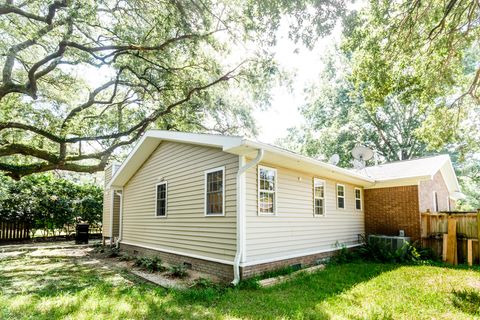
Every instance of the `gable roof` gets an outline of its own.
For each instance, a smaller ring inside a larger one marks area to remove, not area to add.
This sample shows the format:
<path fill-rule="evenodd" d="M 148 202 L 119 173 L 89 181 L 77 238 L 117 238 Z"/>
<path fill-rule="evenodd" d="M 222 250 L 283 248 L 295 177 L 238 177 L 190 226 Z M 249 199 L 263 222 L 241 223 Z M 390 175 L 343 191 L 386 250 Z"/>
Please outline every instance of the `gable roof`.
<path fill-rule="evenodd" d="M 142 137 L 119 168 L 115 173 L 107 187 L 120 188 L 124 186 L 159 145 L 163 141 L 168 141 L 219 148 L 228 153 L 245 156 L 249 158 L 254 158 L 258 149 L 263 149 L 265 153 L 263 159 L 264 162 L 285 167 L 309 172 L 323 176 L 327 178 L 337 179 L 363 186 L 369 185 L 375 181 L 361 174 L 320 161 L 312 158 L 297 154 L 279 147 L 244 138 L 240 136 L 227 136 L 221 135 L 192 133 L 158 130 L 148 130 Z"/>
<path fill-rule="evenodd" d="M 448 154 L 434 157 L 390 163 L 366 168 L 359 170 L 346 169 L 289 151 L 274 145 L 263 143 L 238 136 L 229 136 L 210 134 L 191 133 L 159 130 L 148 130 L 142 137 L 113 176 L 107 188 L 120 188 L 124 186 L 160 144 L 163 141 L 167 141 L 219 148 L 228 153 L 254 158 L 258 149 L 264 149 L 264 156 L 262 162 L 304 172 L 309 172 L 310 174 L 354 184 L 368 188 L 375 188 L 387 186 L 414 184 L 421 180 L 427 180 L 432 179 L 435 173 L 441 170 L 450 192 L 460 191 L 458 183 Z"/>
<path fill-rule="evenodd" d="M 450 159 L 449 155 L 444 154 L 440 155 L 415 159 L 392 162 L 368 167 L 354 171 L 375 180 L 375 187 L 383 187 L 395 183 L 395 185 L 408 185 L 415 181 L 428 180 L 432 179 L 435 174 L 440 171 L 444 179 L 448 189 L 451 193 L 460 191 L 460 187 Z"/>

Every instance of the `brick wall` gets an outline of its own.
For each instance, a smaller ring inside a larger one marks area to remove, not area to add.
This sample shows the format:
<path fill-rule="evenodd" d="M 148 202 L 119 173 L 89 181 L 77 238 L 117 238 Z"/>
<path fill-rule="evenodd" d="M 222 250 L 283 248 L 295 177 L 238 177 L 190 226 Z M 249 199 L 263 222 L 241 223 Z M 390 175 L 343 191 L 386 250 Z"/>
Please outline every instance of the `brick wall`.
<path fill-rule="evenodd" d="M 434 212 L 434 190 L 437 194 L 438 204 L 438 211 L 449 211 L 449 201 L 450 203 L 450 209 L 454 210 L 455 203 L 449 200 L 449 192 L 446 184 L 440 170 L 434 176 L 432 180 L 425 181 L 421 181 L 419 187 L 419 195 L 420 211 L 425 212 L 428 210 Z"/>
<path fill-rule="evenodd" d="M 233 271 L 233 265 L 229 265 L 211 261 L 184 256 L 141 247 L 132 245 L 120 244 L 121 249 L 132 255 L 143 256 L 157 256 L 167 263 L 172 264 L 182 264 L 186 262 L 191 264 L 193 270 L 208 273 L 226 282 L 232 281 L 234 276 Z M 316 264 L 318 260 L 326 258 L 335 255 L 338 250 L 321 253 L 282 260 L 266 263 L 243 267 L 240 268 L 241 279 L 246 279 L 263 273 L 270 270 L 275 270 L 284 267 L 296 264 L 300 264 L 304 267 Z"/>
<path fill-rule="evenodd" d="M 401 187 L 395 187 L 372 189 L 364 189 L 365 218 L 365 229 L 367 234 L 397 235 L 400 229 L 405 230 L 405 234 L 415 240 L 421 239 L 421 220 L 419 208 L 419 194 L 417 186 L 403 186 Z"/>
<path fill-rule="evenodd" d="M 291 265 L 300 264 L 304 267 L 317 264 L 317 261 L 335 255 L 339 250 L 335 250 L 336 251 L 327 252 L 304 256 L 288 259 L 280 260 L 272 262 L 254 265 L 250 266 L 242 267 L 240 271 L 242 279 L 249 278 L 266 272 L 272 270 L 280 269 Z"/>
<path fill-rule="evenodd" d="M 233 280 L 233 266 L 216 262 L 184 256 L 151 249 L 149 249 L 138 246 L 124 244 L 120 244 L 120 248 L 132 255 L 147 256 L 153 257 L 154 256 L 160 257 L 165 262 L 171 264 L 180 264 L 187 263 L 191 264 L 193 270 L 201 272 L 209 273 L 222 280 L 228 282 Z"/>

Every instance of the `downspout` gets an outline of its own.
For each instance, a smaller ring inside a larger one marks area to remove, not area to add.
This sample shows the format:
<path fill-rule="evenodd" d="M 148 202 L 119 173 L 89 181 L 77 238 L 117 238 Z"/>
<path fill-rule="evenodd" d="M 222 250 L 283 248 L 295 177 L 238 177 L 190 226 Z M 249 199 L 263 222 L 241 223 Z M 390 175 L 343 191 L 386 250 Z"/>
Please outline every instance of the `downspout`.
<path fill-rule="evenodd" d="M 114 205 L 115 191 L 116 190 L 112 189 L 110 191 L 111 200 L 110 198 L 110 246 L 114 246 L 113 227 L 114 218 L 113 220 L 114 209 Z"/>
<path fill-rule="evenodd" d="M 246 188 L 245 175 L 246 171 L 259 163 L 262 159 L 264 155 L 264 149 L 258 149 L 256 158 L 247 164 L 245 164 L 245 156 L 240 156 L 240 166 L 236 176 L 237 184 L 236 188 L 237 192 L 237 235 L 236 242 L 237 248 L 234 263 L 234 278 L 232 282 L 233 285 L 237 285 L 240 280 L 240 262 L 242 261 L 244 254 L 246 227 L 246 211 L 245 198 Z"/>
<path fill-rule="evenodd" d="M 123 187 L 121 193 L 117 191 L 117 194 L 120 198 L 119 218 L 119 236 L 116 242 L 116 247 L 119 248 L 120 242 L 122 239 L 123 220 Z"/>

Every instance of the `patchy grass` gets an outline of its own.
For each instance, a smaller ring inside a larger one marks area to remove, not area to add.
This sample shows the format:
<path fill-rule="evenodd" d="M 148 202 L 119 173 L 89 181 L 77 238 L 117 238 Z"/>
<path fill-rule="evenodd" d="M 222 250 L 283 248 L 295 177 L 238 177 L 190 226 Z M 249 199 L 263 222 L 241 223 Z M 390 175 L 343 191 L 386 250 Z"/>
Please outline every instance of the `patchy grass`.
<path fill-rule="evenodd" d="M 403 266 L 399 265 L 355 262 L 328 266 L 324 271 L 299 276 L 290 281 L 271 288 L 259 289 L 239 289 L 202 286 L 184 291 L 168 290 L 143 282 L 126 271 L 116 271 L 97 265 L 90 260 L 76 257 L 21 254 L 0 259 L 0 319 L 193 319 L 232 319 L 237 318 L 260 319 L 438 319 L 480 319 L 480 269 L 452 268 L 440 266 Z"/>

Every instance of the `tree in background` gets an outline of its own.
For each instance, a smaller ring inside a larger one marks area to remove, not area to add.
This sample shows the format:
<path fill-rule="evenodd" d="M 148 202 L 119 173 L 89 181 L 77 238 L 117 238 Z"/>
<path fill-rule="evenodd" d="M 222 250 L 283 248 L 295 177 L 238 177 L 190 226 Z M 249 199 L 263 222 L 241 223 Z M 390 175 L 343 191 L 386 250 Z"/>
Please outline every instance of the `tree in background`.
<path fill-rule="evenodd" d="M 318 82 L 306 89 L 307 103 L 299 109 L 306 121 L 305 125 L 300 128 L 291 128 L 288 136 L 279 142 L 286 147 L 314 157 L 321 157 L 324 161 L 334 154 L 340 154 L 340 166 L 349 167 L 352 161 L 351 150 L 355 145 L 360 144 L 366 145 L 376 151 L 380 161 L 394 161 L 402 159 L 409 159 L 427 154 L 426 143 L 419 138 L 416 133 L 426 118 L 426 112 L 413 102 L 408 104 L 402 103 L 397 95 L 393 94 L 386 99 L 385 103 L 374 108 L 366 106 L 362 96 L 357 93 L 351 80 L 351 62 L 348 57 L 339 50 L 335 49 L 328 52 L 323 59 L 324 71 L 320 74 Z"/>
<path fill-rule="evenodd" d="M 350 16 L 345 25 L 341 47 L 344 54 L 340 59 L 338 54 L 327 57 L 326 68 L 320 77 L 320 82 L 308 90 L 312 97 L 301 110 L 307 122 L 304 127 L 291 129 L 289 136 L 281 141 L 287 146 L 310 155 L 327 157 L 335 153 L 340 154 L 342 161 L 340 165 L 349 167 L 351 159 L 349 152 L 355 144 L 362 143 L 374 149 L 381 155 L 380 162 L 414 158 L 432 153 L 449 152 L 459 175 L 459 180 L 468 199 L 459 204 L 461 209 L 473 209 L 480 206 L 479 177 L 480 118 L 478 86 L 480 53 L 478 43 L 480 36 L 478 22 L 480 11 L 478 2 L 472 1 L 413 1 L 384 2 L 372 1 L 368 7 Z"/>
<path fill-rule="evenodd" d="M 268 100 L 267 91 L 278 72 L 269 50 L 275 42 L 275 31 L 284 15 L 291 17 L 290 34 L 294 40 L 313 43 L 318 36 L 329 32 L 346 8 L 343 0 L 267 1 L 160 1 L 144 0 L 119 1 L 113 0 L 84 1 L 66 0 L 41 0 L 24 2 L 8 0 L 0 4 L 0 62 L 2 74 L 0 81 L 0 170 L 16 180 L 29 174 L 58 169 L 89 173 L 103 170 L 112 154 L 136 141 L 151 126 L 171 130 L 235 132 L 252 130 L 253 122 L 249 113 L 252 103 L 245 103 L 250 98 L 259 104 Z"/>
<path fill-rule="evenodd" d="M 101 188 L 95 185 L 74 183 L 65 179 L 56 177 L 52 174 L 45 173 L 28 176 L 20 181 L 15 181 L 0 174 L 0 216 L 2 221 L 23 222 L 29 225 L 34 235 L 37 230 L 42 230 L 44 236 L 57 235 L 62 232 L 68 235 L 74 230 L 75 223 L 82 221 L 87 222 L 93 227 L 99 227 L 102 221 L 103 199 L 103 193 Z"/>

